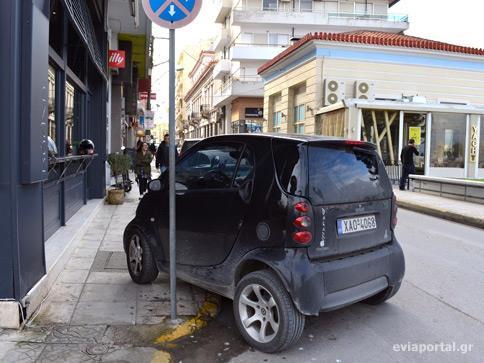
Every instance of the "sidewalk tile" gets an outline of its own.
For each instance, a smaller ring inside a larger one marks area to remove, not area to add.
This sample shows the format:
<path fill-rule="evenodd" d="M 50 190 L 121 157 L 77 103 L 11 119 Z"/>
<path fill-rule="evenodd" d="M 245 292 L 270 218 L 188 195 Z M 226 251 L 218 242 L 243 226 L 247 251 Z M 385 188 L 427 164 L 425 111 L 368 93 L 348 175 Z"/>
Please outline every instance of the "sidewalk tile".
<path fill-rule="evenodd" d="M 98 248 L 78 248 L 73 252 L 72 257 L 76 257 L 93 258 L 96 256 Z"/>
<path fill-rule="evenodd" d="M 22 331 L 13 329 L 0 329 L 0 342 L 22 342 L 41 343 L 45 342 L 47 336 L 51 333 L 52 329 L 51 327 L 39 327 L 33 326 L 23 329 Z M 0 350 L 0 357 L 1 355 L 1 348 Z"/>
<path fill-rule="evenodd" d="M 114 350 L 114 348 L 106 345 L 96 344 L 48 344 L 38 359 L 41 362 L 93 362 L 100 362 L 105 354 Z"/>
<path fill-rule="evenodd" d="M 57 280 L 57 282 L 64 283 L 79 283 L 81 284 L 85 282 L 87 278 L 89 271 L 90 270 L 65 270 L 63 271 L 62 271 Z"/>
<path fill-rule="evenodd" d="M 79 243 L 78 246 L 79 249 L 98 249 L 101 243 L 101 238 L 100 240 L 92 241 L 94 240 L 89 240 L 82 238 Z"/>
<path fill-rule="evenodd" d="M 104 251 L 123 252 L 124 254 L 124 249 L 122 240 L 118 240 L 116 241 L 103 241 L 100 247 L 100 250 Z"/>
<path fill-rule="evenodd" d="M 76 306 L 76 302 L 54 302 L 48 299 L 44 301 L 39 314 L 35 320 L 35 324 L 38 325 L 63 324 L 68 324 L 70 321 Z"/>
<path fill-rule="evenodd" d="M 57 326 L 52 329 L 51 333 L 47 336 L 46 341 L 47 343 L 66 344 L 78 344 L 97 343 L 101 343 L 104 334 L 108 326 L 100 325 L 102 326 Z"/>
<path fill-rule="evenodd" d="M 138 286 L 138 299 L 146 301 L 164 301 L 169 300 L 170 296 L 170 290 L 168 282 L 163 282 L 159 283 L 155 283 L 148 285 L 142 285 Z M 191 288 L 189 284 L 177 280 L 177 300 L 191 301 L 193 300 L 193 296 Z"/>
<path fill-rule="evenodd" d="M 135 302 L 136 298 L 137 288 L 135 284 L 129 281 L 124 284 L 86 284 L 83 292 L 80 298 L 80 302 L 117 302 L 130 301 Z"/>
<path fill-rule="evenodd" d="M 87 280 L 87 284 L 119 284 L 124 285 L 132 283 L 131 277 L 128 272 L 91 272 Z"/>
<path fill-rule="evenodd" d="M 137 318 L 150 317 L 161 317 L 170 315 L 170 301 L 138 301 L 137 308 Z M 196 315 L 197 311 L 194 303 L 190 301 L 177 301 L 177 313 L 180 315 Z"/>
<path fill-rule="evenodd" d="M 34 362 L 37 360 L 45 346 L 45 344 L 39 343 L 26 343 L 4 342 L 0 342 L 0 361 L 3 363 L 21 363 Z"/>
<path fill-rule="evenodd" d="M 130 325 L 135 324 L 135 309 L 136 303 L 135 301 L 115 302 L 84 302 L 82 301 L 78 303 L 71 322 L 72 325 L 95 325 L 118 324 L 128 324 Z"/>
<path fill-rule="evenodd" d="M 65 270 L 89 270 L 94 260 L 94 258 L 79 257 L 71 257 L 67 263 L 65 267 Z"/>
<path fill-rule="evenodd" d="M 76 284 L 72 283 L 73 284 L 65 283 L 56 283 L 51 290 L 48 296 L 48 299 L 53 302 L 67 302 L 71 301 L 76 302 L 79 298 L 81 294 L 84 284 L 80 283 Z"/>

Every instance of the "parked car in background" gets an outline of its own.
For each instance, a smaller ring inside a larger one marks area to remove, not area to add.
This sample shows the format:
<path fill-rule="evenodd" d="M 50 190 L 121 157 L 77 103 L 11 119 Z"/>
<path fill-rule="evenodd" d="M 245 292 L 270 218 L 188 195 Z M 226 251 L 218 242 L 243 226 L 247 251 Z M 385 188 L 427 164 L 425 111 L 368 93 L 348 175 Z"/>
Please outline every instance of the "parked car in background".
<path fill-rule="evenodd" d="M 180 156 L 184 154 L 187 150 L 203 139 L 201 138 L 195 138 L 191 139 L 185 139 L 182 144 L 180 152 L 179 151 Z"/>
<path fill-rule="evenodd" d="M 176 165 L 177 241 L 177 278 L 232 299 L 235 319 L 241 334 L 250 345 L 263 352 L 278 352 L 297 342 L 304 329 L 305 317 L 340 308 L 361 301 L 372 304 L 380 304 L 392 297 L 399 290 L 404 274 L 404 255 L 394 233 L 397 209 L 395 198 L 384 166 L 373 145 L 364 142 L 297 135 L 240 134 L 213 137 L 200 141 L 183 154 Z M 133 281 L 141 284 L 153 281 L 160 271 L 167 271 L 169 264 L 169 233 L 167 175 L 150 183 L 150 191 L 142 200 L 133 219 L 125 229 L 124 243 L 129 271 Z"/>

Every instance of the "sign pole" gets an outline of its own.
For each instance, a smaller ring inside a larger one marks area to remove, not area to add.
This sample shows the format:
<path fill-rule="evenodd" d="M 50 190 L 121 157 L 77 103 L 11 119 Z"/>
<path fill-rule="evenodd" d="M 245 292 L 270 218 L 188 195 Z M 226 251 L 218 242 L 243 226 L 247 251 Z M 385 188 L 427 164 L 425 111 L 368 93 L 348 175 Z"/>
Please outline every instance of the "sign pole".
<path fill-rule="evenodd" d="M 176 223 L 175 186 L 175 155 L 176 140 L 175 117 L 175 29 L 169 29 L 169 220 L 170 270 L 170 303 L 171 319 L 176 321 L 177 315 L 177 311 L 176 304 L 177 300 L 176 295 Z"/>
<path fill-rule="evenodd" d="M 175 113 L 175 29 L 186 25 L 193 21 L 199 13 L 202 4 L 202 0 L 160 0 L 156 1 L 146 0 L 141 0 L 143 8 L 148 18 L 154 23 L 162 27 L 169 29 L 169 171 L 169 181 L 168 185 L 169 191 L 169 257 L 171 318 L 174 323 L 177 317 L 176 300 L 176 228 L 175 188 L 176 136 Z"/>

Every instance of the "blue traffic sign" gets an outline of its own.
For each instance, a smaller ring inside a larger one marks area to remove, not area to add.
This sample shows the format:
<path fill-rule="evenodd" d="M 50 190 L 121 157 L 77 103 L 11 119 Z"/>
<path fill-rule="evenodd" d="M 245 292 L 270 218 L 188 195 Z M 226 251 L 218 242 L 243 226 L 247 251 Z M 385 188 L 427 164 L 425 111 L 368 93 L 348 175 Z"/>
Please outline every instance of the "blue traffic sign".
<path fill-rule="evenodd" d="M 199 13 L 201 6 L 202 0 L 143 0 L 142 4 L 146 14 L 151 21 L 163 27 L 174 29 L 184 26 L 191 22 Z"/>

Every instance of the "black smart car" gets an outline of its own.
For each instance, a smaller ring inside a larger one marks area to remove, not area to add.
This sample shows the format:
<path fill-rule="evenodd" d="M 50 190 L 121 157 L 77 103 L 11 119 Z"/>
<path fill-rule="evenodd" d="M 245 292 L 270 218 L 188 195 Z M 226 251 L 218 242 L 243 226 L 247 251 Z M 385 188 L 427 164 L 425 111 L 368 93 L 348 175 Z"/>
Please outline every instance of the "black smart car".
<path fill-rule="evenodd" d="M 183 280 L 234 300 L 234 315 L 240 332 L 250 345 L 264 352 L 281 351 L 297 341 L 303 332 L 305 317 L 340 308 L 359 301 L 378 305 L 392 297 L 399 289 L 404 273 L 404 258 L 402 250 L 394 234 L 397 208 L 391 185 L 382 162 L 371 143 L 299 135 L 240 134 L 213 137 L 201 141 L 187 151 L 176 165 L 177 241 L 177 276 Z M 153 281 L 160 270 L 168 270 L 169 238 L 167 175 L 150 183 L 150 191 L 141 201 L 134 219 L 125 229 L 124 243 L 129 271 L 133 280 L 141 284 Z"/>

